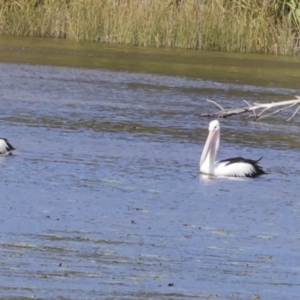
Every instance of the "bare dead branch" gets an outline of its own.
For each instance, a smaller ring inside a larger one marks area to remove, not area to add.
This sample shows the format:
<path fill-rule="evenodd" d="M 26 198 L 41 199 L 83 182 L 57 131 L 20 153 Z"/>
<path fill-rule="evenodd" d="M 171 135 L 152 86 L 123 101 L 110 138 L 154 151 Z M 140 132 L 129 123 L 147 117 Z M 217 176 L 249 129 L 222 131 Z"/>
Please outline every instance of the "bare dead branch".
<path fill-rule="evenodd" d="M 216 102 L 212 100 L 207 99 L 207 101 L 212 103 L 219 107 L 221 110 L 222 111 L 224 111 L 223 107 Z"/>
<path fill-rule="evenodd" d="M 286 120 L 286 122 L 291 122 L 291 121 L 298 112 L 300 108 L 300 105 L 299 105 L 291 117 Z"/>
<path fill-rule="evenodd" d="M 283 111 L 295 105 L 293 103 L 292 105 L 285 107 L 279 109 L 268 114 L 264 116 L 260 115 L 257 119 L 257 120 L 265 118 L 269 116 L 277 113 L 281 111 Z M 266 109 L 262 110 L 264 111 L 268 110 Z"/>
<path fill-rule="evenodd" d="M 280 112 L 291 108 L 294 106 L 298 105 L 296 109 L 293 113 L 291 117 L 285 121 L 290 122 L 300 110 L 300 96 L 295 96 L 295 99 L 284 101 L 268 103 L 254 103 L 251 105 L 248 101 L 244 100 L 247 105 L 246 107 L 232 108 L 225 109 L 219 104 L 216 101 L 208 100 L 207 101 L 212 103 L 222 110 L 212 114 L 206 113 L 199 116 L 212 117 L 225 118 L 229 117 L 233 115 L 238 115 L 252 112 L 252 115 L 247 116 L 247 118 L 251 118 L 251 117 L 255 120 L 259 120 L 270 116 Z M 265 112 L 274 108 L 278 108 L 278 109 L 267 114 L 264 114 Z"/>

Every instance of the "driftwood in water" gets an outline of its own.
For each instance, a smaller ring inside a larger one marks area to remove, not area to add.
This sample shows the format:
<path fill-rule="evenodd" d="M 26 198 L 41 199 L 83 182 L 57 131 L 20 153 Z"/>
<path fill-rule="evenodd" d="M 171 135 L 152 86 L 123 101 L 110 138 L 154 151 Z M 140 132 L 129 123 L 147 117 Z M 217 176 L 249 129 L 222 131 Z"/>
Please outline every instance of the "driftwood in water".
<path fill-rule="evenodd" d="M 289 122 L 293 119 L 300 109 L 300 96 L 295 96 L 295 99 L 291 100 L 277 102 L 267 103 L 255 103 L 251 104 L 244 100 L 244 102 L 248 105 L 244 107 L 224 109 L 221 105 L 216 102 L 211 100 L 206 100 L 216 105 L 221 110 L 215 113 L 211 114 L 208 113 L 202 114 L 199 116 L 210 117 L 226 118 L 234 115 L 238 115 L 246 113 L 252 113 L 246 118 L 251 118 L 251 117 L 255 120 L 259 120 L 265 118 L 269 116 L 290 108 L 296 106 L 296 108 L 291 117 L 285 121 Z M 275 111 L 271 109 L 277 108 Z M 267 113 L 265 112 L 270 111 Z"/>

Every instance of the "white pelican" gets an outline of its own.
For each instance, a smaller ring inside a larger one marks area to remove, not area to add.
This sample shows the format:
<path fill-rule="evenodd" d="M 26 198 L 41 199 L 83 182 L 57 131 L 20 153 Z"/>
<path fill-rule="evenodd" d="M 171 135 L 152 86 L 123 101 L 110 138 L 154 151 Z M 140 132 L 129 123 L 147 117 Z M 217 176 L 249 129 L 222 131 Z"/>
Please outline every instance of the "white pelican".
<path fill-rule="evenodd" d="M 201 155 L 199 166 L 200 168 L 200 172 L 205 174 L 212 175 L 222 176 L 241 177 L 255 177 L 264 174 L 266 174 L 258 164 L 262 157 L 257 160 L 245 159 L 241 157 L 232 158 L 219 161 L 215 162 L 216 155 L 220 144 L 220 126 L 218 120 L 212 120 L 209 125 L 209 134 L 206 141 L 203 151 Z"/>
<path fill-rule="evenodd" d="M 8 155 L 12 154 L 12 151 L 16 149 L 10 144 L 6 138 L 0 138 L 0 155 Z"/>

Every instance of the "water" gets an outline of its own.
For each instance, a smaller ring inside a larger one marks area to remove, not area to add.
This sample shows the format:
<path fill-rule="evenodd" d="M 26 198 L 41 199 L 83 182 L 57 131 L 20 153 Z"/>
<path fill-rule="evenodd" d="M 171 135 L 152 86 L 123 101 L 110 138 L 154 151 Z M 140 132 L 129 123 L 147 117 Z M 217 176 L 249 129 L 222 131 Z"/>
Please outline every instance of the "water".
<path fill-rule="evenodd" d="M 236 155 L 257 159 L 262 156 L 261 166 L 270 174 L 256 179 L 213 178 L 200 175 L 198 169 L 200 153 L 206 138 L 209 119 L 198 117 L 202 112 L 212 112 L 217 109 L 205 99 L 215 100 L 224 106 L 244 105 L 242 100 L 267 102 L 292 98 L 300 92 L 299 75 L 292 71 L 281 80 L 281 70 L 300 62 L 295 58 L 278 58 L 254 56 L 251 70 L 251 56 L 247 56 L 247 64 L 238 56 L 223 55 L 226 63 L 220 64 L 221 54 L 203 52 L 191 71 L 192 57 L 197 58 L 197 52 L 170 51 L 170 57 L 162 50 L 134 49 L 124 57 L 121 48 L 105 47 L 95 57 L 111 57 L 105 69 L 87 64 L 85 68 L 63 66 L 67 57 L 90 57 L 91 50 L 76 49 L 71 53 L 52 45 L 38 45 L 24 53 L 15 44 L 22 43 L 23 39 L 14 39 L 10 47 L 2 45 L 4 63 L 0 64 L 1 135 L 7 138 L 17 149 L 14 156 L 0 159 L 2 179 L 0 184 L 1 228 L 0 254 L 1 280 L 0 298 L 5 299 L 35 298 L 42 299 L 249 299 L 299 299 L 299 228 L 300 223 L 298 187 L 300 172 L 298 161 L 300 144 L 298 116 L 292 124 L 285 124 L 283 119 L 293 111 L 259 122 L 236 117 L 221 120 L 221 147 L 218 155 L 220 159 Z M 44 65 L 28 65 L 23 62 L 40 63 L 33 58 L 46 51 L 54 56 L 50 59 L 44 56 Z M 171 77 L 176 53 L 182 67 Z M 210 73 L 202 71 L 201 64 L 204 60 L 212 65 Z M 239 79 L 227 71 L 230 60 L 236 69 L 233 73 L 241 75 Z M 22 63 L 10 63 L 9 51 Z M 142 62 L 142 51 L 153 53 L 145 56 L 145 71 Z M 279 61 L 278 73 L 274 68 L 273 59 Z M 60 66 L 50 66 L 56 59 L 61 61 Z M 150 69 L 146 66 L 152 56 L 153 65 Z M 120 67 L 112 62 L 127 61 Z M 260 83 L 255 73 L 260 73 L 263 79 Z M 167 56 L 170 61 L 163 62 L 163 67 L 158 66 Z M 259 60 L 265 63 L 258 66 L 254 62 Z M 136 56 L 139 63 L 131 65 Z M 189 56 L 191 61 L 182 62 Z M 63 51 L 64 57 L 57 58 Z"/>

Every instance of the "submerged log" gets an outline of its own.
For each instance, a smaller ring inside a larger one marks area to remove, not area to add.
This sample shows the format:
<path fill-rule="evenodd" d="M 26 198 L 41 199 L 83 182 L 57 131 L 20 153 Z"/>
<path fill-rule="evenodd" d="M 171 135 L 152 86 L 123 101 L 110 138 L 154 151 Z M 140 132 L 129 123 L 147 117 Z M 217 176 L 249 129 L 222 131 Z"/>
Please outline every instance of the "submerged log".
<path fill-rule="evenodd" d="M 277 102 L 267 103 L 255 103 L 251 104 L 244 100 L 247 106 L 235 108 L 230 108 L 224 109 L 221 105 L 216 102 L 211 100 L 206 100 L 216 105 L 220 110 L 215 113 L 210 114 L 208 113 L 201 114 L 200 116 L 205 117 L 209 117 L 226 118 L 234 115 L 238 115 L 248 113 L 252 113 L 246 117 L 248 118 L 252 118 L 256 121 L 262 119 L 293 107 L 296 106 L 296 108 L 293 113 L 292 116 L 287 119 L 286 122 L 290 122 L 300 110 L 300 96 L 295 96 L 295 99 Z M 277 108 L 275 111 L 271 110 Z M 265 112 L 270 111 L 267 113 Z"/>

